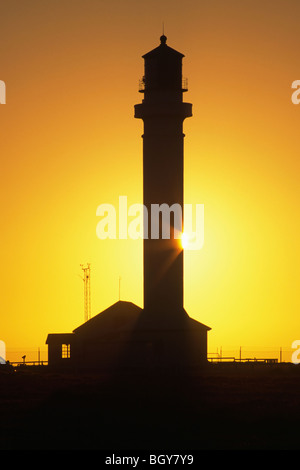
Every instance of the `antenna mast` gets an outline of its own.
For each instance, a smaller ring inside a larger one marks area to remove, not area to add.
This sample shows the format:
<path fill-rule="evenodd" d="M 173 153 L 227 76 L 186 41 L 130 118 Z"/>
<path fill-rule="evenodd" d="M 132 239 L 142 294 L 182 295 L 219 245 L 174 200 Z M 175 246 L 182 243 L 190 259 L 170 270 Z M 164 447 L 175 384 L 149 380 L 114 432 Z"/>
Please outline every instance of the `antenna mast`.
<path fill-rule="evenodd" d="M 91 318 L 91 300 L 90 279 L 90 263 L 89 263 L 85 266 L 82 264 L 80 265 L 84 273 L 83 282 L 84 280 L 84 320 L 87 321 Z"/>

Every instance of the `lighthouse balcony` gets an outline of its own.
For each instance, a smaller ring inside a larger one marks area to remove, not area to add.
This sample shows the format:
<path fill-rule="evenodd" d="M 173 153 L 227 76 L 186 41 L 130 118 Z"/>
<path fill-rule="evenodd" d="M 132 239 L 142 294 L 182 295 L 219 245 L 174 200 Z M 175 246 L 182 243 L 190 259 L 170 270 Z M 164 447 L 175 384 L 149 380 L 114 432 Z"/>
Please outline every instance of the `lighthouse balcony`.
<path fill-rule="evenodd" d="M 183 92 L 187 92 L 188 90 L 188 79 L 186 78 L 182 78 L 182 90 Z"/>
<path fill-rule="evenodd" d="M 144 93 L 146 88 L 146 84 L 145 77 L 142 77 L 139 81 L 139 91 L 140 93 Z M 182 78 L 181 91 L 184 92 L 188 91 L 188 79 L 186 78 Z"/>
<path fill-rule="evenodd" d="M 145 79 L 143 76 L 143 78 L 139 80 L 139 92 L 142 93 L 145 91 Z"/>

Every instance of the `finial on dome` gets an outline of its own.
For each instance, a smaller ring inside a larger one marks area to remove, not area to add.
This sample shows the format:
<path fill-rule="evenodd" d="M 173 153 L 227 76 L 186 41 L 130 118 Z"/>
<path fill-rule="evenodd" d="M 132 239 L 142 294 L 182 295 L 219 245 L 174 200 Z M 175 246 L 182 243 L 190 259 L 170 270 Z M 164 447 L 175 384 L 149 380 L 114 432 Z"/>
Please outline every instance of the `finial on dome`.
<path fill-rule="evenodd" d="M 161 44 L 166 44 L 167 38 L 164 34 L 160 37 Z"/>

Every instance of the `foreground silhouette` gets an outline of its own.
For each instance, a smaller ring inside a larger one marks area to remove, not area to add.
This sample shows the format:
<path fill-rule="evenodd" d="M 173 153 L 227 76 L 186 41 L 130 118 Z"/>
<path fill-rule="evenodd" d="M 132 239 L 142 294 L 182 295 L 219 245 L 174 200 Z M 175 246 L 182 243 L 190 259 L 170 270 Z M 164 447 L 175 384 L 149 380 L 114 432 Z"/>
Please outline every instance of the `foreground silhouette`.
<path fill-rule="evenodd" d="M 122 451 L 127 449 L 146 450 L 174 450 L 237 449 L 299 449 L 298 425 L 300 417 L 300 369 L 293 364 L 261 365 L 239 364 L 223 365 L 210 366 L 207 371 L 192 374 L 148 373 L 120 374 L 114 377 L 104 374 L 51 373 L 46 365 L 40 370 L 36 367 L 21 367 L 15 372 L 4 372 L 0 366 L 0 408 L 1 412 L 0 429 L 1 434 L 0 449 L 90 449 Z"/>

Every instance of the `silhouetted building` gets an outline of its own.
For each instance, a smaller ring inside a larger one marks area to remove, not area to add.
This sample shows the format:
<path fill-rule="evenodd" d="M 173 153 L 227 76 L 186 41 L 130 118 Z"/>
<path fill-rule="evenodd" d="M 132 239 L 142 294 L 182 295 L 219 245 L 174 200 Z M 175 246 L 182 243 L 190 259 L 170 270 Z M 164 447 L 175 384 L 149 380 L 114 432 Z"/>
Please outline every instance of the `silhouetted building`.
<path fill-rule="evenodd" d="M 71 333 L 63 334 L 49 334 L 46 342 L 48 345 L 48 361 L 51 366 L 67 368 L 68 367 L 82 369 L 87 368 L 110 367 L 119 363 L 123 360 L 124 351 L 131 338 L 132 332 L 142 310 L 141 308 L 131 302 L 119 301 L 81 325 Z"/>
<path fill-rule="evenodd" d="M 49 355 L 49 365 L 76 365 L 81 368 L 120 365 L 136 366 L 143 365 L 158 366 L 197 365 L 205 363 L 207 359 L 207 333 L 210 328 L 189 317 L 183 306 L 183 251 L 174 218 L 174 214 L 171 210 L 167 228 L 163 225 L 166 221 L 161 218 L 156 226 L 152 214 L 152 205 L 166 205 L 171 209 L 174 204 L 181 207 L 181 223 L 183 219 L 184 188 L 183 181 L 183 153 L 184 145 L 183 122 L 185 118 L 192 116 L 192 104 L 183 102 L 183 93 L 187 88 L 182 76 L 182 54 L 169 47 L 166 43 L 167 38 L 163 35 L 159 46 L 143 56 L 145 63 L 144 76 L 140 85 L 140 91 L 145 94 L 142 103 L 135 106 L 135 117 L 142 119 L 144 124 L 143 145 L 143 194 L 144 204 L 148 210 L 148 238 L 144 238 L 144 310 L 129 302 L 118 302 L 85 323 L 68 335 L 49 334 L 47 340 Z M 151 236 L 152 227 L 157 229 L 155 236 Z"/>

